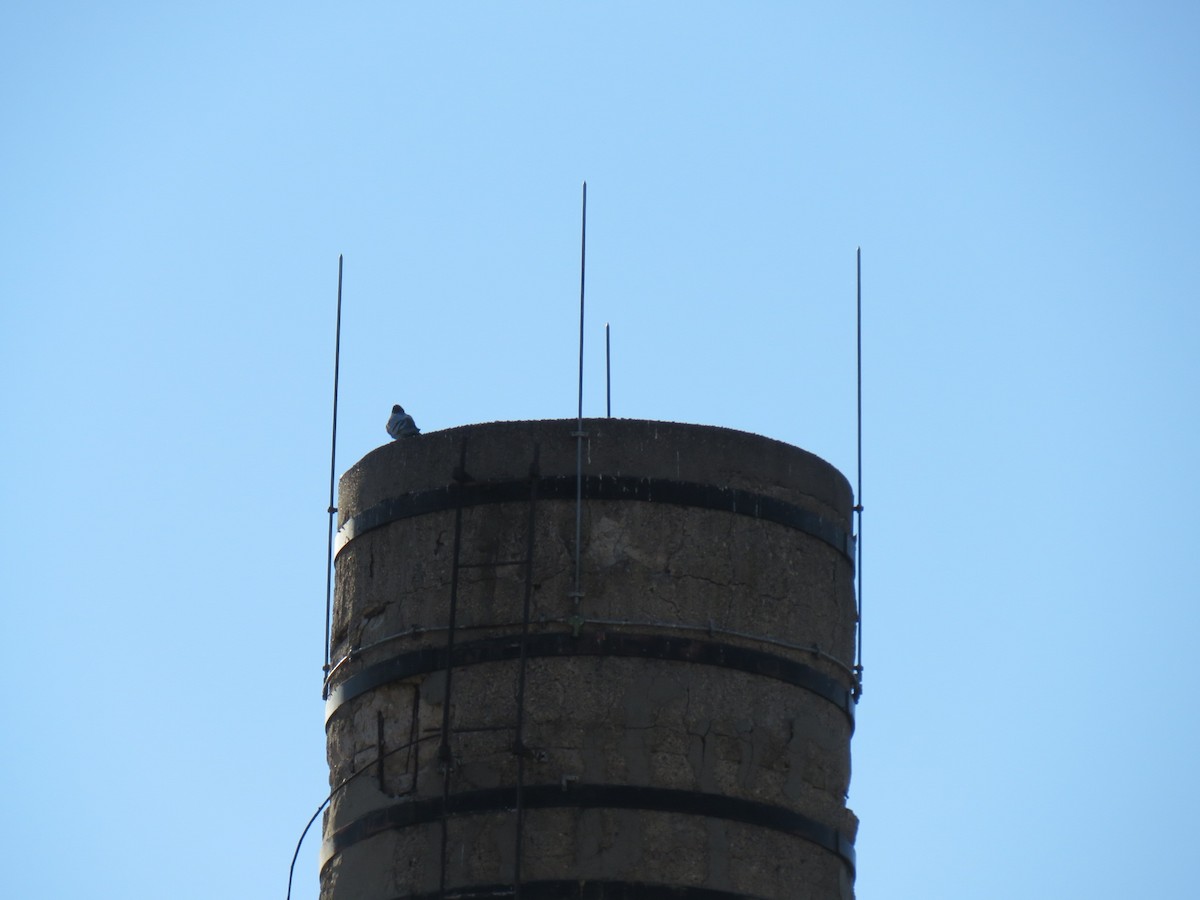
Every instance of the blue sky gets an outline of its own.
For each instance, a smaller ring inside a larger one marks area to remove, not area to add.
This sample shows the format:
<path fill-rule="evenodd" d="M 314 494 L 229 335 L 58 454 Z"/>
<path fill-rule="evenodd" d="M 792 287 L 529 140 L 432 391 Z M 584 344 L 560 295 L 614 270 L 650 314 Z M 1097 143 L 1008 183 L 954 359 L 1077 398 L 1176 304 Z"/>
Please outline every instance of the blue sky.
<path fill-rule="evenodd" d="M 10 2 L 0 74 L 0 364 L 5 390 L 3 567 L 12 697 L 1 744 L 6 894 L 16 897 L 282 897 L 295 840 L 326 790 L 320 679 L 337 254 L 346 255 L 338 472 L 381 442 L 389 405 L 402 401 L 426 431 L 476 421 L 575 415 L 580 183 L 589 181 L 586 414 L 603 413 L 603 322 L 612 322 L 614 415 L 730 426 L 794 442 L 854 475 L 854 252 L 864 247 L 865 689 L 854 746 L 859 900 L 1184 897 L 1200 879 L 1193 838 L 1200 787 L 1195 699 L 1197 462 L 1200 13 L 1191 3 L 648 4 L 42 4 Z M 316 840 L 302 847 L 294 898 L 316 898 Z"/>

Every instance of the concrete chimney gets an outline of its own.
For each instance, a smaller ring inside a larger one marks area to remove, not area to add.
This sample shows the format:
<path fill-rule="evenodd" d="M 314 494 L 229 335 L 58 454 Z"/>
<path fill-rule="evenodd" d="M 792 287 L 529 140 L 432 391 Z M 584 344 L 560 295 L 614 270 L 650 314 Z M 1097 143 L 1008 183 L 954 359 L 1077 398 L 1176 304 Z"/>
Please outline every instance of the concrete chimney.
<path fill-rule="evenodd" d="M 853 897 L 855 817 L 845 806 L 855 708 L 853 491 L 838 470 L 801 449 L 759 436 L 720 428 L 638 420 L 587 419 L 580 439 L 573 419 L 472 425 L 398 440 L 369 453 L 341 478 L 331 657 L 326 716 L 331 791 L 321 854 L 321 900 L 438 900 L 511 897 L 538 900 L 846 900 Z"/>

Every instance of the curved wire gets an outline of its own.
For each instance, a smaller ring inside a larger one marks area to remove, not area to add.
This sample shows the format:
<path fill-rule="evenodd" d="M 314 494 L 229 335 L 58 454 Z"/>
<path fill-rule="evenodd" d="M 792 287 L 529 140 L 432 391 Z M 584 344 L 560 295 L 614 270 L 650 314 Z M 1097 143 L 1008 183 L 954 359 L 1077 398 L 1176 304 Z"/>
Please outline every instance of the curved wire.
<path fill-rule="evenodd" d="M 352 781 L 370 771 L 373 767 L 369 765 L 351 774 L 335 787 L 324 800 L 310 819 L 302 832 L 294 853 L 289 871 L 287 895 L 287 900 L 290 900 L 294 873 L 294 867 L 302 844 L 310 828 L 320 814 L 330 803 L 335 795 L 344 788 Z M 385 752 L 377 757 L 374 765 L 377 765 L 387 758 L 394 754 L 408 749 L 415 745 L 427 740 L 433 740 L 434 735 L 414 739 Z"/>
<path fill-rule="evenodd" d="M 322 803 L 310 819 L 304 829 L 297 844 L 294 852 L 289 870 L 288 886 L 287 891 L 287 900 L 290 900 L 294 874 L 294 869 L 302 843 L 313 823 L 331 801 L 333 794 L 331 793 Z"/>

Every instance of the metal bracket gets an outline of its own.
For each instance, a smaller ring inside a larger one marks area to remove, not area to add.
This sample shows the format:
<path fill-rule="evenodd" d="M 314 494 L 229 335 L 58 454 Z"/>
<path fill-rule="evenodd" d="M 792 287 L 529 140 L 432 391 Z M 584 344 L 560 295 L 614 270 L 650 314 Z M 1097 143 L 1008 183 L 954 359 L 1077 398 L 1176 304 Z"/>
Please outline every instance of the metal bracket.
<path fill-rule="evenodd" d="M 586 620 L 578 614 L 575 614 L 568 619 L 567 622 L 571 627 L 572 631 L 572 637 L 576 639 L 580 637 L 580 631 L 583 625 L 586 624 Z"/>

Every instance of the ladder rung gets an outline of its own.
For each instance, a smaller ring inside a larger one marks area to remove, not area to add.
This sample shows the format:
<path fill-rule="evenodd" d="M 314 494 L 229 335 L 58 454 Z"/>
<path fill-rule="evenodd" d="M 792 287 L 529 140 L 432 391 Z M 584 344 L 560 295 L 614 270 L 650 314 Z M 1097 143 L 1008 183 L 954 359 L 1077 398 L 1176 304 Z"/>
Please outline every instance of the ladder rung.
<path fill-rule="evenodd" d="M 461 563 L 457 566 L 461 569 L 468 568 L 482 568 L 507 566 L 526 565 L 529 560 L 523 559 L 517 560 L 509 560 L 493 562 Z"/>

